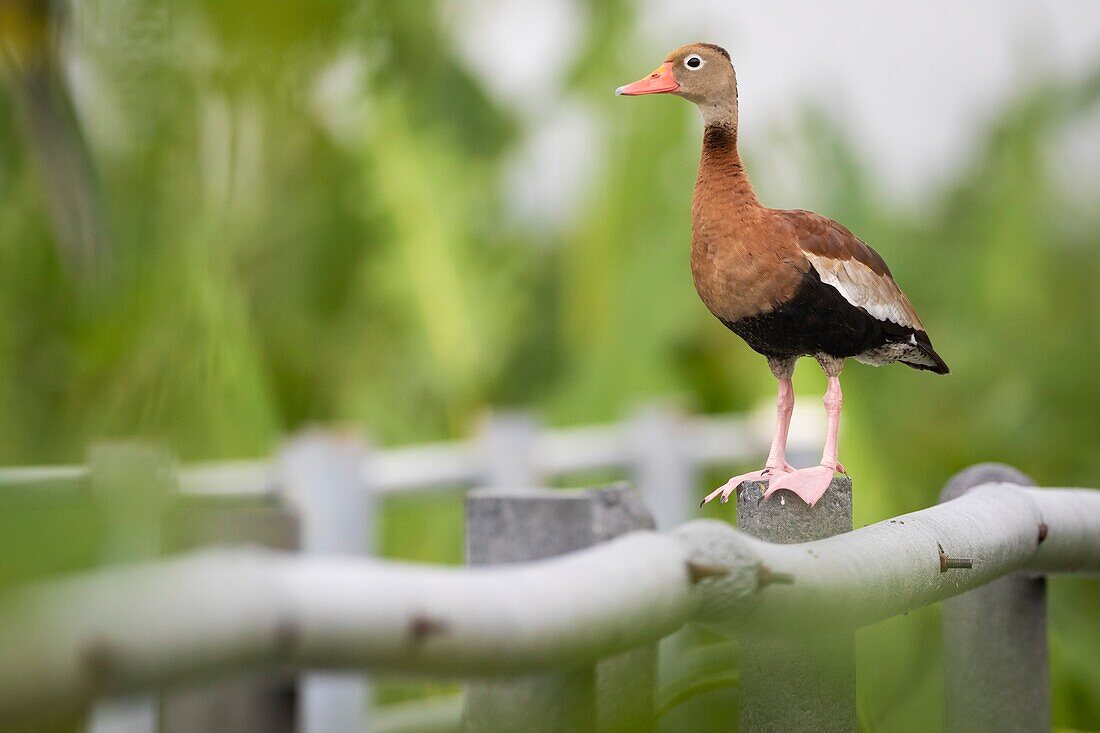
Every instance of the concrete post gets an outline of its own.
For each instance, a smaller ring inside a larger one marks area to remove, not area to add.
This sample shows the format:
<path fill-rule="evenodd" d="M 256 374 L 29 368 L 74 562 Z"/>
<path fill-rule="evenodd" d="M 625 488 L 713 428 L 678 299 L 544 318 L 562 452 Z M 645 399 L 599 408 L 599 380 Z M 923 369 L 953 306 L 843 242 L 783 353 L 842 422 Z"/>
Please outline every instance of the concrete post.
<path fill-rule="evenodd" d="M 532 733 L 591 730 L 612 731 L 646 731 L 652 728 L 655 645 L 651 645 L 591 666 L 472 684 L 467 687 L 463 728 L 470 733 L 522 730 Z M 602 490 L 582 491 L 560 491 L 541 489 L 490 489 L 471 492 L 467 499 L 467 563 L 474 565 L 527 562 L 574 551 L 638 528 L 651 528 L 654 523 L 637 495 L 624 484 Z"/>
<path fill-rule="evenodd" d="M 851 733 L 857 729 L 854 635 L 851 631 L 837 632 L 816 626 L 813 618 L 807 618 L 805 624 L 795 628 L 782 629 L 783 634 L 765 639 L 748 637 L 741 639 L 741 730 L 750 733 L 797 731 L 814 731 L 820 733 Z M 737 496 L 738 525 L 740 530 L 766 541 L 785 544 L 817 540 L 852 530 L 852 484 L 848 476 L 836 476 L 816 506 L 810 507 L 789 492 L 780 492 L 763 502 L 762 497 L 767 482 L 749 482 Z"/>
<path fill-rule="evenodd" d="M 945 600 L 943 604 L 943 626 L 946 702 L 946 730 L 950 733 L 991 733 L 1003 731 L 1049 731 L 1051 727 L 1051 692 L 1047 652 L 1046 581 L 1043 577 L 1012 573 L 964 594 Z M 940 496 L 941 502 L 948 501 L 983 483 L 1004 482 L 1025 486 L 1035 486 L 1031 478 L 1012 467 L 1001 464 L 978 464 L 962 471 L 950 479 Z M 1043 541 L 1043 529 L 1037 528 L 1036 543 Z"/>
<path fill-rule="evenodd" d="M 658 653 L 658 644 L 650 644 L 600 661 L 596 667 L 596 730 L 600 733 L 651 733 L 655 725 L 655 700 Z M 651 530 L 655 528 L 655 521 L 639 493 L 624 483 L 588 491 L 595 504 L 595 541 L 599 543 L 636 530 Z"/>
<path fill-rule="evenodd" d="M 292 733 L 295 729 L 295 676 L 289 673 L 271 670 L 181 685 L 164 692 L 161 708 L 161 733 L 194 733 L 198 731 L 233 731 L 237 733 Z M 246 546 L 257 545 L 282 550 L 298 549 L 299 528 L 295 514 L 271 498 L 260 501 L 222 498 L 182 497 L 170 513 L 166 528 L 165 547 L 171 552 L 181 552 L 214 545 Z"/>

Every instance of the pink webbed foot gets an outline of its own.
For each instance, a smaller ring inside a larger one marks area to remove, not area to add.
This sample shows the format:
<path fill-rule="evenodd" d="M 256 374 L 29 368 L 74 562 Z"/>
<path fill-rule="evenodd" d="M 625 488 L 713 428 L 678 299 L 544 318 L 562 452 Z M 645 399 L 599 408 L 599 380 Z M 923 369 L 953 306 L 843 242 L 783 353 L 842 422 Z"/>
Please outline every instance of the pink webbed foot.
<path fill-rule="evenodd" d="M 828 488 L 839 466 L 835 467 L 824 465 L 820 465 L 810 468 L 800 469 L 777 476 L 770 481 L 768 487 L 763 496 L 766 499 L 778 491 L 783 490 L 788 490 L 800 497 L 807 504 L 812 506 L 817 503 Z"/>
<path fill-rule="evenodd" d="M 783 474 L 795 471 L 789 464 L 785 463 L 775 467 L 767 467 L 761 470 L 747 473 L 732 477 L 723 485 L 706 496 L 700 503 L 701 507 L 721 496 L 721 503 L 727 503 L 730 497 L 743 483 L 755 481 L 767 481 Z"/>

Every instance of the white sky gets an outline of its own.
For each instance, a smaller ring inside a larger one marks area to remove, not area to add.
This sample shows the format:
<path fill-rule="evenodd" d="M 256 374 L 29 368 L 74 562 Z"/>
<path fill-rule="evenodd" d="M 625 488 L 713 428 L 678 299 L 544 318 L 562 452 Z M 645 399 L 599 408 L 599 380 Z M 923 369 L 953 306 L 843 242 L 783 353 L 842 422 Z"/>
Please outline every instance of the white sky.
<path fill-rule="evenodd" d="M 742 141 L 768 140 L 767 131 L 792 124 L 807 99 L 818 103 L 852 133 L 887 189 L 903 199 L 918 194 L 957 170 L 992 115 L 1023 86 L 1042 76 L 1077 77 L 1100 63 L 1100 1 L 974 0 L 926 0 L 922 3 L 872 2 L 864 0 L 800 1 L 644 0 L 639 11 L 638 45 L 656 64 L 669 49 L 689 41 L 708 40 L 728 48 L 739 73 Z M 575 0 L 457 0 L 447 9 L 460 53 L 499 98 L 535 122 L 526 148 L 517 155 L 515 179 L 519 207 L 569 207 L 569 195 L 591 171 L 582 164 L 598 146 L 599 129 L 581 122 L 576 105 L 561 97 L 560 72 L 575 51 L 584 17 Z M 1100 115 L 1067 135 L 1058 168 L 1093 191 L 1100 185 Z M 574 141 L 575 152 L 562 151 L 558 143 L 564 138 Z M 587 141 L 577 144 L 577 134 L 588 134 Z"/>

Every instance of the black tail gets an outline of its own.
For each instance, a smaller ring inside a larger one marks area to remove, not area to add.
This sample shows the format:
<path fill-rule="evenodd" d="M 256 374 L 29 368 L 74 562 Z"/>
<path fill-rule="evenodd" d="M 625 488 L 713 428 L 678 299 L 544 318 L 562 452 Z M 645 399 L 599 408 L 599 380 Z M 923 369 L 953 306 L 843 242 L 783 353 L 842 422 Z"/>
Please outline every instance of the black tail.
<path fill-rule="evenodd" d="M 932 372 L 936 374 L 947 374 L 951 371 L 945 362 L 933 352 L 932 356 L 936 361 L 935 365 L 927 364 L 922 364 L 905 361 L 900 362 L 912 368 L 919 370 Z"/>
<path fill-rule="evenodd" d="M 922 331 L 914 334 L 916 345 L 921 355 L 928 360 L 919 362 L 904 360 L 901 363 L 918 370 L 930 371 L 937 374 L 948 374 L 950 370 L 947 364 L 935 351 L 926 333 Z"/>

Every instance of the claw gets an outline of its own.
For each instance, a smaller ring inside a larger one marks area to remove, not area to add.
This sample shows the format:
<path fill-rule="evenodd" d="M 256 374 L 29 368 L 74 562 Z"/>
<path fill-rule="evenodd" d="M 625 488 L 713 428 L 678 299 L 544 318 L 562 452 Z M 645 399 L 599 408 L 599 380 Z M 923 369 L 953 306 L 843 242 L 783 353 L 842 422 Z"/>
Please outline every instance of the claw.
<path fill-rule="evenodd" d="M 822 465 L 810 468 L 800 469 L 778 476 L 769 482 L 769 485 L 762 498 L 766 499 L 779 490 L 788 490 L 795 494 L 807 504 L 813 506 L 818 502 L 831 483 L 834 473 L 840 468 Z"/>
<path fill-rule="evenodd" d="M 723 485 L 706 496 L 700 503 L 701 507 L 720 497 L 720 504 L 728 503 L 730 496 L 746 482 L 767 480 L 772 481 L 777 477 L 795 471 L 788 463 L 784 462 L 776 466 L 768 466 L 763 469 L 732 477 Z"/>

